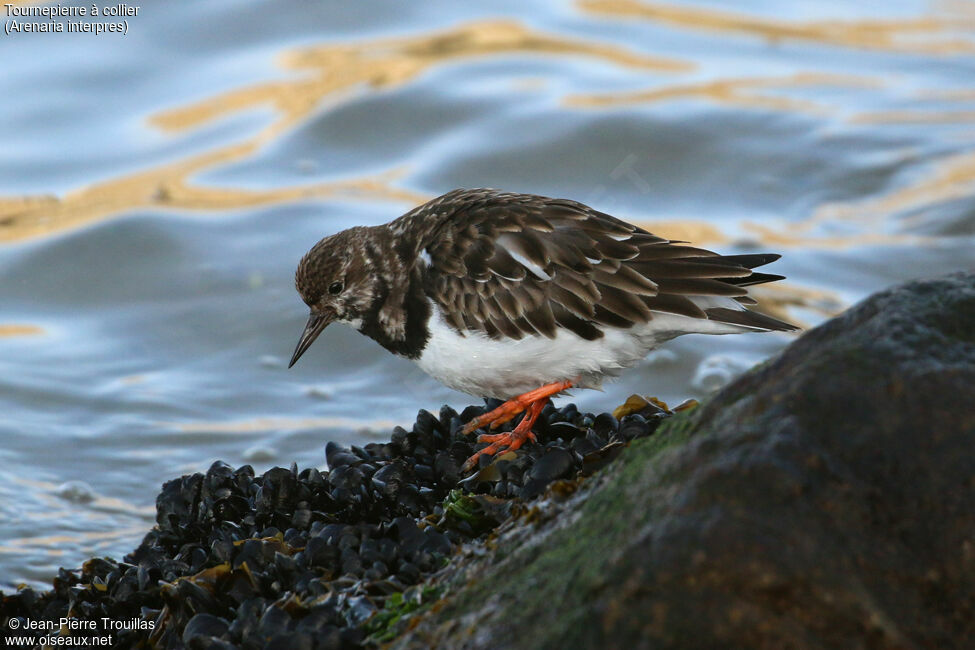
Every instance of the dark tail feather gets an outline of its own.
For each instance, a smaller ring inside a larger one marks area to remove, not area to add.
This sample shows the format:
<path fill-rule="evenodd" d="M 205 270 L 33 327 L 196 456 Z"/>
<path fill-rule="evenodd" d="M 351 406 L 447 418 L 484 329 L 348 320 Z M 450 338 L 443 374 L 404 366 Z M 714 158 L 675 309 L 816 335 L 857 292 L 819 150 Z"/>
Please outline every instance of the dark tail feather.
<path fill-rule="evenodd" d="M 726 283 L 735 285 L 740 287 L 744 287 L 771 282 L 784 279 L 785 276 L 775 274 L 759 273 L 752 273 L 750 276 L 735 278 L 722 278 L 721 281 Z"/>
<path fill-rule="evenodd" d="M 710 308 L 705 310 L 709 320 L 768 331 L 797 331 L 798 327 L 766 315 L 757 312 L 724 308 Z"/>
<path fill-rule="evenodd" d="M 751 254 L 720 256 L 694 260 L 698 263 L 726 267 L 735 267 L 751 269 L 768 264 L 780 259 L 781 255 L 772 253 L 764 254 Z M 745 287 L 784 279 L 784 276 L 775 274 L 753 273 L 744 277 L 730 277 L 720 278 L 721 282 L 741 287 Z"/>
<path fill-rule="evenodd" d="M 710 320 L 766 331 L 797 331 L 798 327 L 767 315 L 752 311 L 727 308 L 709 308 L 704 311 Z M 765 265 L 777 260 L 782 256 L 772 253 L 721 256 L 710 258 L 704 258 L 699 262 L 731 267 L 742 267 L 751 269 Z M 731 277 L 721 278 L 720 282 L 738 287 L 747 287 L 782 280 L 785 276 L 767 273 L 754 272 L 744 277 Z M 755 305 L 756 301 L 748 295 L 734 298 L 744 306 Z"/>
<path fill-rule="evenodd" d="M 767 253 L 763 254 L 722 255 L 714 257 L 710 257 L 699 261 L 710 264 L 716 264 L 726 266 L 739 266 L 751 269 L 768 264 L 780 259 L 781 255 L 772 253 Z"/>

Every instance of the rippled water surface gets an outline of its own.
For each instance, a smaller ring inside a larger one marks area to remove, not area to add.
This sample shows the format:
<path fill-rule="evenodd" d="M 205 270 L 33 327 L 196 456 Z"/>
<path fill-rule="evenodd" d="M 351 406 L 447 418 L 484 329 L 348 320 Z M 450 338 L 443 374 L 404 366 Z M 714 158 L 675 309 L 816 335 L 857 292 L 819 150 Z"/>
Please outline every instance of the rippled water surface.
<path fill-rule="evenodd" d="M 756 292 L 766 310 L 808 327 L 874 291 L 906 279 L 972 267 L 975 252 L 975 5 L 968 2 L 698 2 L 671 4 L 625 0 L 454 3 L 174 0 L 143 5 L 125 35 L 18 33 L 0 36 L 0 574 L 0 587 L 42 581 L 92 555 L 124 555 L 153 523 L 153 500 L 162 482 L 222 459 L 232 464 L 322 466 L 326 439 L 360 444 L 387 436 L 391 425 L 411 423 L 418 409 L 471 404 L 351 330 L 331 327 L 294 370 L 285 366 L 307 314 L 292 287 L 295 262 L 316 239 L 351 225 L 384 223 L 424 200 L 456 187 L 488 186 L 578 199 L 664 234 L 725 252 L 767 250 L 785 254 L 773 269 L 790 279 Z M 670 400 L 702 395 L 790 342 L 784 334 L 675 340 L 606 390 L 575 395 L 582 407 L 606 410 L 636 391 Z"/>

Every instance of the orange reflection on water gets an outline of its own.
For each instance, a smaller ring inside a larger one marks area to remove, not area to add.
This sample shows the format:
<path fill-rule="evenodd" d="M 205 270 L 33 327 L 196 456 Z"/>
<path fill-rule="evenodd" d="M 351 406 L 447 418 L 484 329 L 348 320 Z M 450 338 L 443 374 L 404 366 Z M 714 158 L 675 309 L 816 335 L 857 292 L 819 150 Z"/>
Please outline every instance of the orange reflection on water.
<path fill-rule="evenodd" d="M 403 170 L 356 179 L 266 190 L 205 186 L 191 181 L 194 175 L 256 155 L 262 148 L 313 115 L 327 101 L 339 102 L 363 88 L 387 88 L 407 83 L 431 67 L 460 58 L 495 56 L 513 53 L 593 57 L 624 66 L 664 72 L 684 71 L 694 67 L 688 63 L 633 53 L 622 48 L 542 33 L 512 21 L 484 21 L 465 24 L 449 30 L 413 37 L 311 47 L 283 53 L 280 58 L 283 67 L 296 72 L 294 77 L 238 89 L 152 116 L 150 123 L 164 131 L 184 132 L 243 110 L 270 107 L 275 111 L 271 123 L 256 134 L 237 142 L 169 164 L 91 185 L 60 196 L 29 196 L 0 198 L 0 242 L 10 242 L 53 234 L 138 208 L 221 210 L 252 207 L 315 197 L 376 198 L 418 204 L 430 198 L 393 185 Z"/>
<path fill-rule="evenodd" d="M 808 329 L 811 325 L 799 315 L 803 312 L 811 313 L 817 318 L 831 318 L 845 309 L 847 305 L 837 294 L 831 291 L 796 285 L 787 281 L 758 285 L 749 288 L 749 294 L 759 302 L 757 310 L 777 318 L 791 322 L 803 329 Z"/>
<path fill-rule="evenodd" d="M 62 196 L 0 198 L 0 243 L 6 243 L 54 234 L 124 212 L 140 208 L 199 210 L 229 210 L 318 197 L 355 198 L 359 197 L 398 200 L 411 203 L 426 199 L 415 193 L 394 187 L 389 183 L 400 174 L 394 173 L 368 178 L 266 190 L 203 186 L 190 183 L 189 176 L 215 166 L 246 157 L 257 149 L 247 144 L 220 150 L 143 172 L 99 183 L 68 193 Z"/>
<path fill-rule="evenodd" d="M 62 488 L 53 482 L 13 476 L 6 477 L 33 497 L 40 499 L 43 507 L 31 512 L 31 520 L 39 524 L 44 521 L 66 522 L 83 520 L 97 524 L 110 521 L 111 530 L 74 533 L 63 535 L 36 535 L 4 540 L 0 547 L 0 554 L 35 554 L 42 552 L 50 558 L 74 553 L 70 546 L 66 551 L 65 546 L 76 545 L 95 550 L 103 546 L 120 540 L 136 538 L 144 534 L 155 513 L 154 506 L 138 506 L 119 498 L 107 497 L 92 492 L 91 500 L 81 503 L 58 496 Z M 139 523 L 119 526 L 119 514 L 136 519 Z"/>
<path fill-rule="evenodd" d="M 687 99 L 702 99 L 718 104 L 747 108 L 824 115 L 830 110 L 820 103 L 809 100 L 788 97 L 784 95 L 757 92 L 762 89 L 777 89 L 803 87 L 839 86 L 868 88 L 879 86 L 879 81 L 857 76 L 807 72 L 778 77 L 766 77 L 718 79 L 688 84 L 674 84 L 648 90 L 596 95 L 572 95 L 567 98 L 566 105 L 580 107 L 594 107 L 649 103 Z"/>
<path fill-rule="evenodd" d="M 862 223 L 874 223 L 879 226 L 891 215 L 910 211 L 956 199 L 970 198 L 975 192 L 975 152 L 964 152 L 943 158 L 931 164 L 926 173 L 902 186 L 881 195 L 868 197 L 862 200 L 821 205 L 806 223 L 810 226 L 823 222 L 848 221 L 856 220 Z M 902 228 L 910 226 L 910 219 L 903 219 L 900 224 Z"/>
<path fill-rule="evenodd" d="M 293 79 L 265 83 L 229 92 L 193 105 L 167 111 L 154 117 L 152 122 L 163 129 L 182 130 L 194 127 L 236 111 L 270 105 L 277 111 L 278 119 L 262 133 L 261 139 L 271 139 L 320 109 L 323 99 L 350 91 L 363 84 L 373 88 L 397 87 L 409 82 L 432 67 L 458 59 L 517 53 L 595 57 L 622 66 L 665 72 L 681 72 L 693 69 L 694 65 L 685 62 L 633 53 L 621 48 L 536 32 L 514 21 L 472 22 L 443 32 L 415 37 L 312 47 L 286 52 L 279 57 L 282 67 L 305 74 Z"/>
<path fill-rule="evenodd" d="M 671 221 L 661 220 L 635 221 L 634 223 L 654 234 L 671 240 L 691 242 L 695 245 L 711 245 L 725 243 L 730 239 L 717 226 L 708 222 L 692 220 Z"/>
<path fill-rule="evenodd" d="M 31 336 L 37 336 L 45 333 L 44 329 L 36 325 L 12 323 L 4 324 L 0 323 L 0 338 Z"/>
<path fill-rule="evenodd" d="M 962 14 L 947 16 L 920 16 L 904 19 L 874 20 L 842 20 L 788 21 L 702 7 L 680 6 L 631 0 L 579 0 L 578 6 L 585 11 L 605 16 L 636 17 L 681 28 L 748 35 L 774 42 L 785 40 L 802 40 L 828 45 L 895 52 L 947 55 L 968 54 L 975 52 L 975 45 L 956 31 L 971 28 L 975 23 L 972 17 Z"/>
<path fill-rule="evenodd" d="M 957 124 L 975 121 L 975 110 L 953 111 L 947 111 L 939 109 L 932 109 L 928 110 L 898 110 L 863 113 L 852 118 L 852 122 L 864 124 Z"/>
<path fill-rule="evenodd" d="M 131 539 L 137 539 L 147 532 L 148 524 L 116 527 L 113 523 L 113 529 L 109 531 L 75 533 L 68 535 L 62 535 L 30 536 L 5 540 L 0 546 L 0 554 L 35 554 L 42 551 L 47 557 L 58 557 L 76 553 L 71 544 L 93 549 L 122 540 Z M 77 517 L 78 513 L 75 509 L 65 514 L 56 520 L 61 521 L 67 517 Z"/>

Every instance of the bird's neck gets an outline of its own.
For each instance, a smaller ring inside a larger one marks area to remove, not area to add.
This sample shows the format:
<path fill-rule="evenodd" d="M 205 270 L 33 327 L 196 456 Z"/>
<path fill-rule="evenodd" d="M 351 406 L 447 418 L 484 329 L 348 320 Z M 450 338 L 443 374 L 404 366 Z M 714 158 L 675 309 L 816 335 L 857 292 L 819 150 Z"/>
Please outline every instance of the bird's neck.
<path fill-rule="evenodd" d="M 388 237 L 378 237 L 370 242 L 370 250 L 364 252 L 371 266 L 375 289 L 372 304 L 361 316 L 360 332 L 375 340 L 386 349 L 398 355 L 413 359 L 419 358 L 429 337 L 427 323 L 430 313 L 430 307 L 423 288 L 422 270 L 416 265 L 415 253 L 411 258 L 409 246 L 404 248 L 404 241 L 390 233 Z"/>

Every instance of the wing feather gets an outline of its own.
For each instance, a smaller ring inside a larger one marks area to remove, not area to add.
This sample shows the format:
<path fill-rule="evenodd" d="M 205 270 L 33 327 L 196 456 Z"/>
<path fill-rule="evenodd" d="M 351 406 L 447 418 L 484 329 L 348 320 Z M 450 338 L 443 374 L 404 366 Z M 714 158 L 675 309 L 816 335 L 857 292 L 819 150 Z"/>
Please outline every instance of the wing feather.
<path fill-rule="evenodd" d="M 775 275 L 754 272 L 750 269 L 776 260 L 777 254 L 750 254 L 725 256 L 681 242 L 670 241 L 575 201 L 487 190 L 456 190 L 417 208 L 393 223 L 401 234 L 417 233 L 416 251 L 425 250 L 431 261 L 422 274 L 426 294 L 439 306 L 450 326 L 461 332 L 479 331 L 490 337 L 517 339 L 532 333 L 552 338 L 563 327 L 590 341 L 603 335 L 602 327 L 628 328 L 651 320 L 656 312 L 744 323 L 760 329 L 775 323 L 761 318 L 749 319 L 747 306 L 754 304 L 745 287 L 782 278 Z M 699 296 L 737 299 L 740 309 L 703 309 L 694 300 Z"/>

